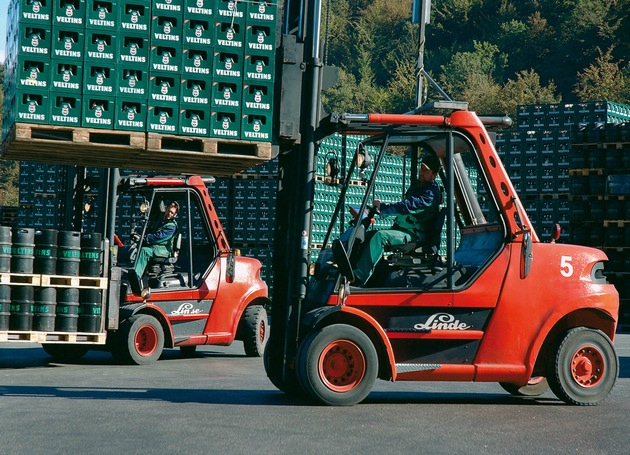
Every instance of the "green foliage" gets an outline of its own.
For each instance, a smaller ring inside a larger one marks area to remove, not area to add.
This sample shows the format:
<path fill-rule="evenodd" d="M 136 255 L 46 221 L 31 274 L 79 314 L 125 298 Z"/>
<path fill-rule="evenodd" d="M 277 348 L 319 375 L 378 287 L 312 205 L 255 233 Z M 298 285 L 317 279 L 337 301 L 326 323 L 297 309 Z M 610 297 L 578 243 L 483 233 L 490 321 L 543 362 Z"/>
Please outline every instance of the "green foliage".
<path fill-rule="evenodd" d="M 513 115 L 518 104 L 585 101 L 607 99 L 613 101 L 628 102 L 630 68 L 625 61 L 630 54 L 630 6 L 627 0 L 441 0 L 432 2 L 431 22 L 427 25 L 424 67 L 448 94 L 451 98 L 469 102 L 470 108 L 480 113 L 505 113 Z M 366 112 L 405 112 L 415 107 L 418 49 L 418 25 L 410 22 L 412 0 L 332 0 L 327 46 L 329 63 L 342 67 L 343 77 L 338 85 L 325 96 L 327 110 Z M 429 90 L 428 99 L 440 98 L 435 91 Z M 609 49 L 603 55 L 600 49 Z"/>

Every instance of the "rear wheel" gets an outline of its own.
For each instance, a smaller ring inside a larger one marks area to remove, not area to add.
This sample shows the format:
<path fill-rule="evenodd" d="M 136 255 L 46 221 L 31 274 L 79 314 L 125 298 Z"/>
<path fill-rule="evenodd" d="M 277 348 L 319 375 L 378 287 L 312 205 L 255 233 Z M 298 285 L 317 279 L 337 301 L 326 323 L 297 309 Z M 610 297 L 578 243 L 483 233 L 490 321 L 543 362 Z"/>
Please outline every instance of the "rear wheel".
<path fill-rule="evenodd" d="M 509 393 L 515 396 L 539 396 L 546 392 L 549 388 L 548 380 L 543 376 L 531 377 L 526 385 L 522 386 L 510 383 L 503 382 L 499 383 L 502 388 Z"/>
<path fill-rule="evenodd" d="M 363 332 L 355 327 L 343 324 L 335 324 L 316 331 L 306 338 L 300 347 L 297 358 L 297 376 L 301 386 L 307 393 L 321 403 L 332 405 L 354 405 L 364 400 L 370 392 L 378 372 L 378 358 L 375 347 L 369 337 Z"/>
<path fill-rule="evenodd" d="M 619 369 L 618 359 L 611 340 L 601 331 L 584 327 L 579 327 L 569 331 L 559 344 L 555 357 L 553 372 L 549 377 L 549 384 L 555 395 L 566 403 L 585 406 L 599 404 L 608 396 L 616 381 Z"/>
<path fill-rule="evenodd" d="M 155 317 L 144 314 L 136 314 L 123 323 L 118 333 L 118 343 L 115 354 L 117 358 L 127 363 L 133 363 L 139 365 L 143 365 L 152 363 L 158 360 L 162 353 L 164 345 L 164 333 L 162 327 L 159 322 Z"/>
<path fill-rule="evenodd" d="M 250 357 L 259 357 L 263 355 L 269 334 L 269 330 L 267 317 L 267 313 L 264 307 L 260 305 L 253 305 L 246 308 L 243 314 L 240 325 L 240 335 L 243 342 L 246 355 Z"/>
<path fill-rule="evenodd" d="M 54 361 L 65 363 L 71 363 L 76 361 L 83 357 L 89 350 L 88 345 L 74 344 L 42 344 L 42 347 L 46 353 L 52 357 Z"/>

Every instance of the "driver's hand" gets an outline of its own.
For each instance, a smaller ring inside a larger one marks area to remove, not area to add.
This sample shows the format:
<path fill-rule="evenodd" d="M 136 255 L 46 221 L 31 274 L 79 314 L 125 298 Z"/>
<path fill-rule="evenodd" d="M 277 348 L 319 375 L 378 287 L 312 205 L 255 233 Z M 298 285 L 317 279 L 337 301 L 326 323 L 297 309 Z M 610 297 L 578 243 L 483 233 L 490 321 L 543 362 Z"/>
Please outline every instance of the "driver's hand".
<path fill-rule="evenodd" d="M 379 210 L 380 210 L 381 202 L 380 200 L 374 200 L 372 204 L 373 206 L 374 207 L 378 209 Z"/>
<path fill-rule="evenodd" d="M 132 232 L 131 239 L 132 241 L 136 242 L 140 240 L 140 236 L 139 234 L 134 232 L 133 234 Z"/>

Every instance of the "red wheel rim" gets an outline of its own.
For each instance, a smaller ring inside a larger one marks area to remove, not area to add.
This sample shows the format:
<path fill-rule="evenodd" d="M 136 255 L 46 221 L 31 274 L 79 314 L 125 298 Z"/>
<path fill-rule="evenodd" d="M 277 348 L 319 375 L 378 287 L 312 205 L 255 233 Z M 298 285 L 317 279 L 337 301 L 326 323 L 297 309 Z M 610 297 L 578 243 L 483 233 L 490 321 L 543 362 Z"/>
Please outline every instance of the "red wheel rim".
<path fill-rule="evenodd" d="M 151 325 L 146 324 L 140 327 L 136 333 L 135 340 L 135 344 L 136 350 L 140 355 L 145 356 L 149 356 L 154 353 L 157 347 L 157 343 L 158 337 L 156 329 Z"/>
<path fill-rule="evenodd" d="M 583 346 L 573 354 L 571 364 L 571 373 L 574 381 L 579 385 L 586 388 L 597 386 L 605 373 L 605 362 L 600 350 L 593 346 Z"/>
<path fill-rule="evenodd" d="M 319 360 L 319 374 L 325 385 L 331 390 L 337 392 L 347 392 L 358 386 L 361 382 L 365 374 L 366 368 L 366 363 L 364 355 L 358 346 L 354 343 L 348 340 L 336 340 L 328 345 L 323 351 Z"/>

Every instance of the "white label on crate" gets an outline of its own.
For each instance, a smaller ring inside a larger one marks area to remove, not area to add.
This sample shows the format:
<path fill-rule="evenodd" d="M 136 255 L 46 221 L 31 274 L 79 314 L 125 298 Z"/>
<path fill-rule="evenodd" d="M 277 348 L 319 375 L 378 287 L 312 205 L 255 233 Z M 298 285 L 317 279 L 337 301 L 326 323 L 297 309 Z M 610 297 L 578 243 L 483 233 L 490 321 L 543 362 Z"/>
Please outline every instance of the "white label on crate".
<path fill-rule="evenodd" d="M 234 41 L 230 40 L 218 39 L 217 42 L 219 45 L 229 47 L 242 47 L 242 42 L 240 41 Z"/>
<path fill-rule="evenodd" d="M 131 62 L 146 63 L 146 57 L 142 56 L 138 56 L 126 55 L 122 54 L 120 57 L 122 61 Z"/>
<path fill-rule="evenodd" d="M 45 115 L 43 114 L 39 114 L 25 113 L 21 112 L 17 115 L 20 119 L 37 120 L 45 120 Z"/>
<path fill-rule="evenodd" d="M 271 104 L 267 103 L 266 103 L 246 102 L 246 107 L 250 109 L 270 110 L 270 105 Z"/>
<path fill-rule="evenodd" d="M 205 128 L 195 128 L 191 127 L 183 126 L 182 131 L 186 133 L 195 134 L 207 135 L 207 129 Z"/>
<path fill-rule="evenodd" d="M 122 28 L 124 29 L 133 30 L 148 31 L 147 24 L 141 24 L 124 22 L 122 24 Z"/>
<path fill-rule="evenodd" d="M 209 68 L 205 68 L 195 67 L 185 66 L 184 68 L 186 73 L 202 74 L 206 74 L 206 75 L 210 74 L 210 70 Z"/>
<path fill-rule="evenodd" d="M 45 88 L 47 87 L 47 81 L 43 80 L 40 80 L 29 78 L 25 79 L 20 79 L 20 85 L 23 86 L 27 86 Z"/>
<path fill-rule="evenodd" d="M 258 132 L 254 131 L 245 131 L 244 134 L 246 138 L 259 139 L 269 139 L 269 134 L 267 133 Z"/>
<path fill-rule="evenodd" d="M 180 37 L 179 35 L 175 35 L 160 33 L 154 33 L 154 38 L 156 39 L 168 41 L 180 41 Z"/>
<path fill-rule="evenodd" d="M 211 8 L 204 8 L 188 6 L 187 8 L 187 12 L 191 14 L 195 14 L 208 16 L 212 16 L 213 13 Z"/>
<path fill-rule="evenodd" d="M 270 74 L 255 72 L 247 72 L 247 77 L 251 79 L 255 79 L 270 80 L 272 79 L 272 75 Z"/>
<path fill-rule="evenodd" d="M 117 123 L 121 126 L 139 128 L 144 128 L 144 122 L 140 121 L 134 121 L 119 119 Z"/>
<path fill-rule="evenodd" d="M 176 65 L 171 65 L 154 63 L 153 65 L 153 69 L 156 70 L 163 71 L 178 72 L 180 68 Z"/>
<path fill-rule="evenodd" d="M 82 18 L 69 17 L 59 16 L 55 16 L 56 22 L 67 24 L 83 25 L 83 21 Z"/>
<path fill-rule="evenodd" d="M 43 48 L 28 46 L 21 46 L 22 52 L 27 53 L 48 54 L 48 48 Z"/>
<path fill-rule="evenodd" d="M 105 118 L 104 118 L 85 117 L 85 119 L 86 123 L 104 125 L 111 125 L 112 123 L 111 119 Z"/>
<path fill-rule="evenodd" d="M 159 10 L 174 11 L 181 11 L 181 5 L 176 5 L 159 3 L 155 3 L 153 7 Z"/>
<path fill-rule="evenodd" d="M 214 101 L 215 105 L 224 106 L 235 107 L 239 107 L 239 102 L 236 100 L 219 99 L 215 98 Z"/>
<path fill-rule="evenodd" d="M 272 44 L 268 44 L 254 43 L 250 42 L 249 41 L 248 46 L 250 50 L 258 50 L 269 51 L 273 50 L 273 46 Z"/>
<path fill-rule="evenodd" d="M 237 137 L 239 132 L 231 130 L 219 129 L 215 128 L 214 130 L 213 128 L 213 134 L 220 136 Z"/>
<path fill-rule="evenodd" d="M 97 85 L 91 84 L 87 84 L 87 89 L 92 91 L 103 92 L 112 92 L 114 87 L 110 86 Z"/>
<path fill-rule="evenodd" d="M 133 94 L 144 95 L 145 93 L 144 89 L 142 88 L 128 87 L 121 87 L 123 86 L 119 87 L 121 93 L 129 94 Z"/>
<path fill-rule="evenodd" d="M 61 122 L 74 123 L 78 123 L 78 117 L 70 117 L 66 116 L 52 115 L 52 120 L 54 121 Z"/>
<path fill-rule="evenodd" d="M 209 102 L 208 98 L 201 98 L 185 96 L 184 95 L 183 100 L 186 103 L 204 104 L 208 104 Z"/>
<path fill-rule="evenodd" d="M 157 124 L 151 123 L 150 126 L 152 130 L 166 131 L 175 132 L 175 125 L 169 125 Z"/>
<path fill-rule="evenodd" d="M 269 21 L 274 21 L 274 15 L 272 14 L 267 14 L 252 12 L 250 12 L 249 17 L 250 15 L 250 19 L 260 20 Z"/>
<path fill-rule="evenodd" d="M 212 40 L 208 38 L 203 38 L 186 36 L 186 42 L 190 44 L 201 44 L 210 45 L 212 44 Z"/>
<path fill-rule="evenodd" d="M 78 90 L 80 87 L 78 83 L 73 83 L 58 81 L 53 81 L 53 86 L 56 88 L 61 88 Z"/>
<path fill-rule="evenodd" d="M 27 12 L 23 12 L 22 15 L 24 19 L 38 20 L 41 21 L 48 21 L 51 19 L 50 18 L 49 14 L 35 13 Z"/>
<path fill-rule="evenodd" d="M 238 11 L 230 10 L 232 11 L 224 10 L 219 10 L 219 16 L 224 16 L 232 18 L 233 17 L 238 18 L 242 18 L 244 15 L 242 11 Z"/>
<path fill-rule="evenodd" d="M 109 59 L 113 61 L 114 57 L 113 53 L 109 53 L 99 52 L 88 51 L 88 56 L 92 58 Z"/>
<path fill-rule="evenodd" d="M 177 101 L 177 96 L 173 95 L 166 95 L 154 93 L 152 93 L 151 96 L 153 100 L 162 101 L 178 102 Z"/>
<path fill-rule="evenodd" d="M 104 27 L 113 27 L 115 26 L 115 22 L 111 20 L 107 20 L 95 19 L 90 18 L 89 21 L 90 25 Z"/>
<path fill-rule="evenodd" d="M 241 72 L 237 70 L 229 70 L 217 68 L 215 73 L 219 76 L 239 77 L 241 77 Z"/>
<path fill-rule="evenodd" d="M 54 50 L 56 56 L 68 57 L 79 58 L 82 56 L 81 51 L 72 51 L 57 49 Z"/>

